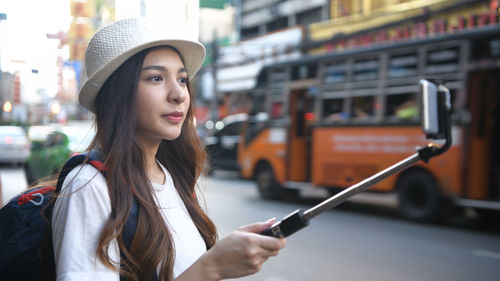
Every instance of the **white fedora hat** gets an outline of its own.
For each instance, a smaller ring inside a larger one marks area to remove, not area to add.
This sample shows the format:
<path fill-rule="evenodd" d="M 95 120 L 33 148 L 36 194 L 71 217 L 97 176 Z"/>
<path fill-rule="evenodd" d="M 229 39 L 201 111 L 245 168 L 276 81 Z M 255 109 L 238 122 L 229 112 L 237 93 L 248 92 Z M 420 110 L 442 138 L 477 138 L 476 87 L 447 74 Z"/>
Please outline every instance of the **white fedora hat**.
<path fill-rule="evenodd" d="M 95 101 L 97 94 L 105 82 L 114 71 L 128 59 L 139 52 L 151 47 L 162 46 L 172 46 L 179 52 L 184 62 L 189 77 L 192 78 L 201 67 L 205 56 L 205 49 L 203 45 L 195 40 L 190 39 L 184 30 L 177 25 L 160 29 L 155 25 L 144 18 L 131 18 L 117 21 L 97 31 L 88 44 L 85 55 L 85 64 L 88 80 L 84 83 L 79 92 L 79 103 L 91 112 L 96 113 Z"/>

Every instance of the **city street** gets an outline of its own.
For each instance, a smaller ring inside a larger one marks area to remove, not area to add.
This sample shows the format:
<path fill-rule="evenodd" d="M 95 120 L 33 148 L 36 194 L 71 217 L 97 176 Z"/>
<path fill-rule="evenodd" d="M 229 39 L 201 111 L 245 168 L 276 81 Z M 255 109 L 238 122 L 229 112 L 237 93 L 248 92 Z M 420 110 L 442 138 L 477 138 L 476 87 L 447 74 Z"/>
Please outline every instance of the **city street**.
<path fill-rule="evenodd" d="M 271 258 L 264 266 L 260 273 L 241 280 L 282 281 L 300 281 L 341 280 L 346 281 L 375 280 L 406 280 L 499 280 L 500 272 L 500 233 L 469 228 L 462 226 L 451 226 L 419 224 L 399 219 L 393 209 L 352 202 L 348 202 L 313 219 L 308 227 L 287 238 L 287 247 L 276 257 Z M 227 173 L 215 173 L 216 178 L 212 177 L 200 181 L 201 187 L 205 189 L 209 215 L 214 219 L 221 237 L 239 226 L 258 221 L 264 221 L 274 216 L 278 219 L 299 208 L 307 209 L 319 200 L 310 198 L 299 202 L 277 202 L 261 200 L 252 182 L 242 181 Z"/>
<path fill-rule="evenodd" d="M 258 274 L 240 279 L 241 280 L 282 281 L 307 281 L 340 280 L 347 281 L 370 280 L 406 280 L 470 280 L 495 281 L 500 275 L 500 235 L 498 231 L 451 225 L 434 225 L 418 224 L 400 219 L 391 208 L 383 205 L 375 206 L 354 200 L 324 213 L 312 220 L 310 226 L 287 238 L 287 247 L 276 257 L 271 258 Z M 205 204 L 209 214 L 216 224 L 221 238 L 240 226 L 274 217 L 278 219 L 299 208 L 306 209 L 319 202 L 320 198 L 310 196 L 297 202 L 275 202 L 260 199 L 252 182 L 240 180 L 232 173 L 216 171 L 213 177 L 203 178 L 198 182 L 204 193 Z M 2 180 L 4 201 L 21 191 L 25 185 L 24 172 L 22 168 L 3 165 L 0 170 Z"/>

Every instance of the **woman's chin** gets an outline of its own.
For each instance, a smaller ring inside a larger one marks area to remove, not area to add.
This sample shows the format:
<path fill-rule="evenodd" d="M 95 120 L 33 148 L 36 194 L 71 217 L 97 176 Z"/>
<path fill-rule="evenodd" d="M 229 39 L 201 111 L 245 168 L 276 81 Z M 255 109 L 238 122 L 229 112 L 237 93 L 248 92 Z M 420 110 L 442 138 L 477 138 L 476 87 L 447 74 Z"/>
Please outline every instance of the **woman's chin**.
<path fill-rule="evenodd" d="M 163 139 L 170 141 L 176 140 L 180 136 L 180 132 L 176 133 L 172 133 L 166 134 L 163 136 Z"/>

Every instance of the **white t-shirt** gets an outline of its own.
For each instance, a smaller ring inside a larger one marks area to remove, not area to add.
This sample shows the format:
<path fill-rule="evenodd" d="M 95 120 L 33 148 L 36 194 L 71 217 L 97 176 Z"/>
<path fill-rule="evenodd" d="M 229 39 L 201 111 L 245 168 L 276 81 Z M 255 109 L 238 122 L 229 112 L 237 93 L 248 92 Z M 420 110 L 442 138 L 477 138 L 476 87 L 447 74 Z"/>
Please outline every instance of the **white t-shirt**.
<path fill-rule="evenodd" d="M 86 164 L 80 171 L 81 165 L 76 167 L 69 173 L 64 182 L 61 195 L 56 201 L 52 218 L 52 227 L 57 279 L 58 281 L 83 280 L 119 280 L 119 273 L 104 266 L 96 255 L 96 250 L 102 228 L 107 221 L 111 213 L 111 206 L 106 181 L 102 174 L 90 164 Z M 166 179 L 164 185 L 152 184 L 161 209 L 172 236 L 175 249 L 175 259 L 173 273 L 175 278 L 183 272 L 197 260 L 206 250 L 206 246 L 201 236 L 189 215 L 186 208 L 176 190 L 169 172 L 162 166 Z M 119 262 L 120 256 L 117 241 L 110 243 L 109 254 L 111 260 Z"/>

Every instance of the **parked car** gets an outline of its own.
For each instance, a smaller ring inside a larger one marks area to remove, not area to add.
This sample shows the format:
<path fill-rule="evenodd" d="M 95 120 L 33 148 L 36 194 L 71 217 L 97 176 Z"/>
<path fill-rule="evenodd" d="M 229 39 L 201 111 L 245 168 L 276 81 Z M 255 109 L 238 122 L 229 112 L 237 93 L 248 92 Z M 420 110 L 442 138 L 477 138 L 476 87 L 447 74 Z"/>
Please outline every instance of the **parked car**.
<path fill-rule="evenodd" d="M 83 127 L 73 126 L 35 126 L 30 128 L 29 133 L 33 132 L 32 147 L 31 146 L 32 153 L 26 164 L 26 175 L 28 183 L 31 184 L 40 179 L 58 173 L 66 161 L 73 154 L 85 151 L 88 147 L 94 135 L 94 131 Z"/>
<path fill-rule="evenodd" d="M 28 137 L 31 142 L 35 141 L 39 141 L 43 142 L 47 139 L 48 135 L 56 130 L 56 126 L 44 125 L 33 125 L 35 126 L 30 126 L 27 131 L 28 133 Z"/>
<path fill-rule="evenodd" d="M 240 141 L 240 133 L 242 124 L 246 121 L 247 117 L 246 113 L 241 113 L 228 116 L 219 122 L 219 129 L 218 129 L 204 139 L 205 148 L 208 155 L 209 163 L 209 173 L 216 169 L 239 171 L 238 156 L 237 158 L 238 145 Z"/>
<path fill-rule="evenodd" d="M 22 127 L 18 126 L 0 126 L 0 163 L 25 164 L 30 155 L 30 142 L 25 131 Z"/>
<path fill-rule="evenodd" d="M 47 135 L 46 140 L 36 140 L 32 141 L 31 154 L 25 166 L 26 177 L 29 185 L 40 179 L 51 175 L 57 173 L 62 166 L 72 153 L 69 147 L 69 139 L 67 135 L 58 131 L 53 131 Z"/>

